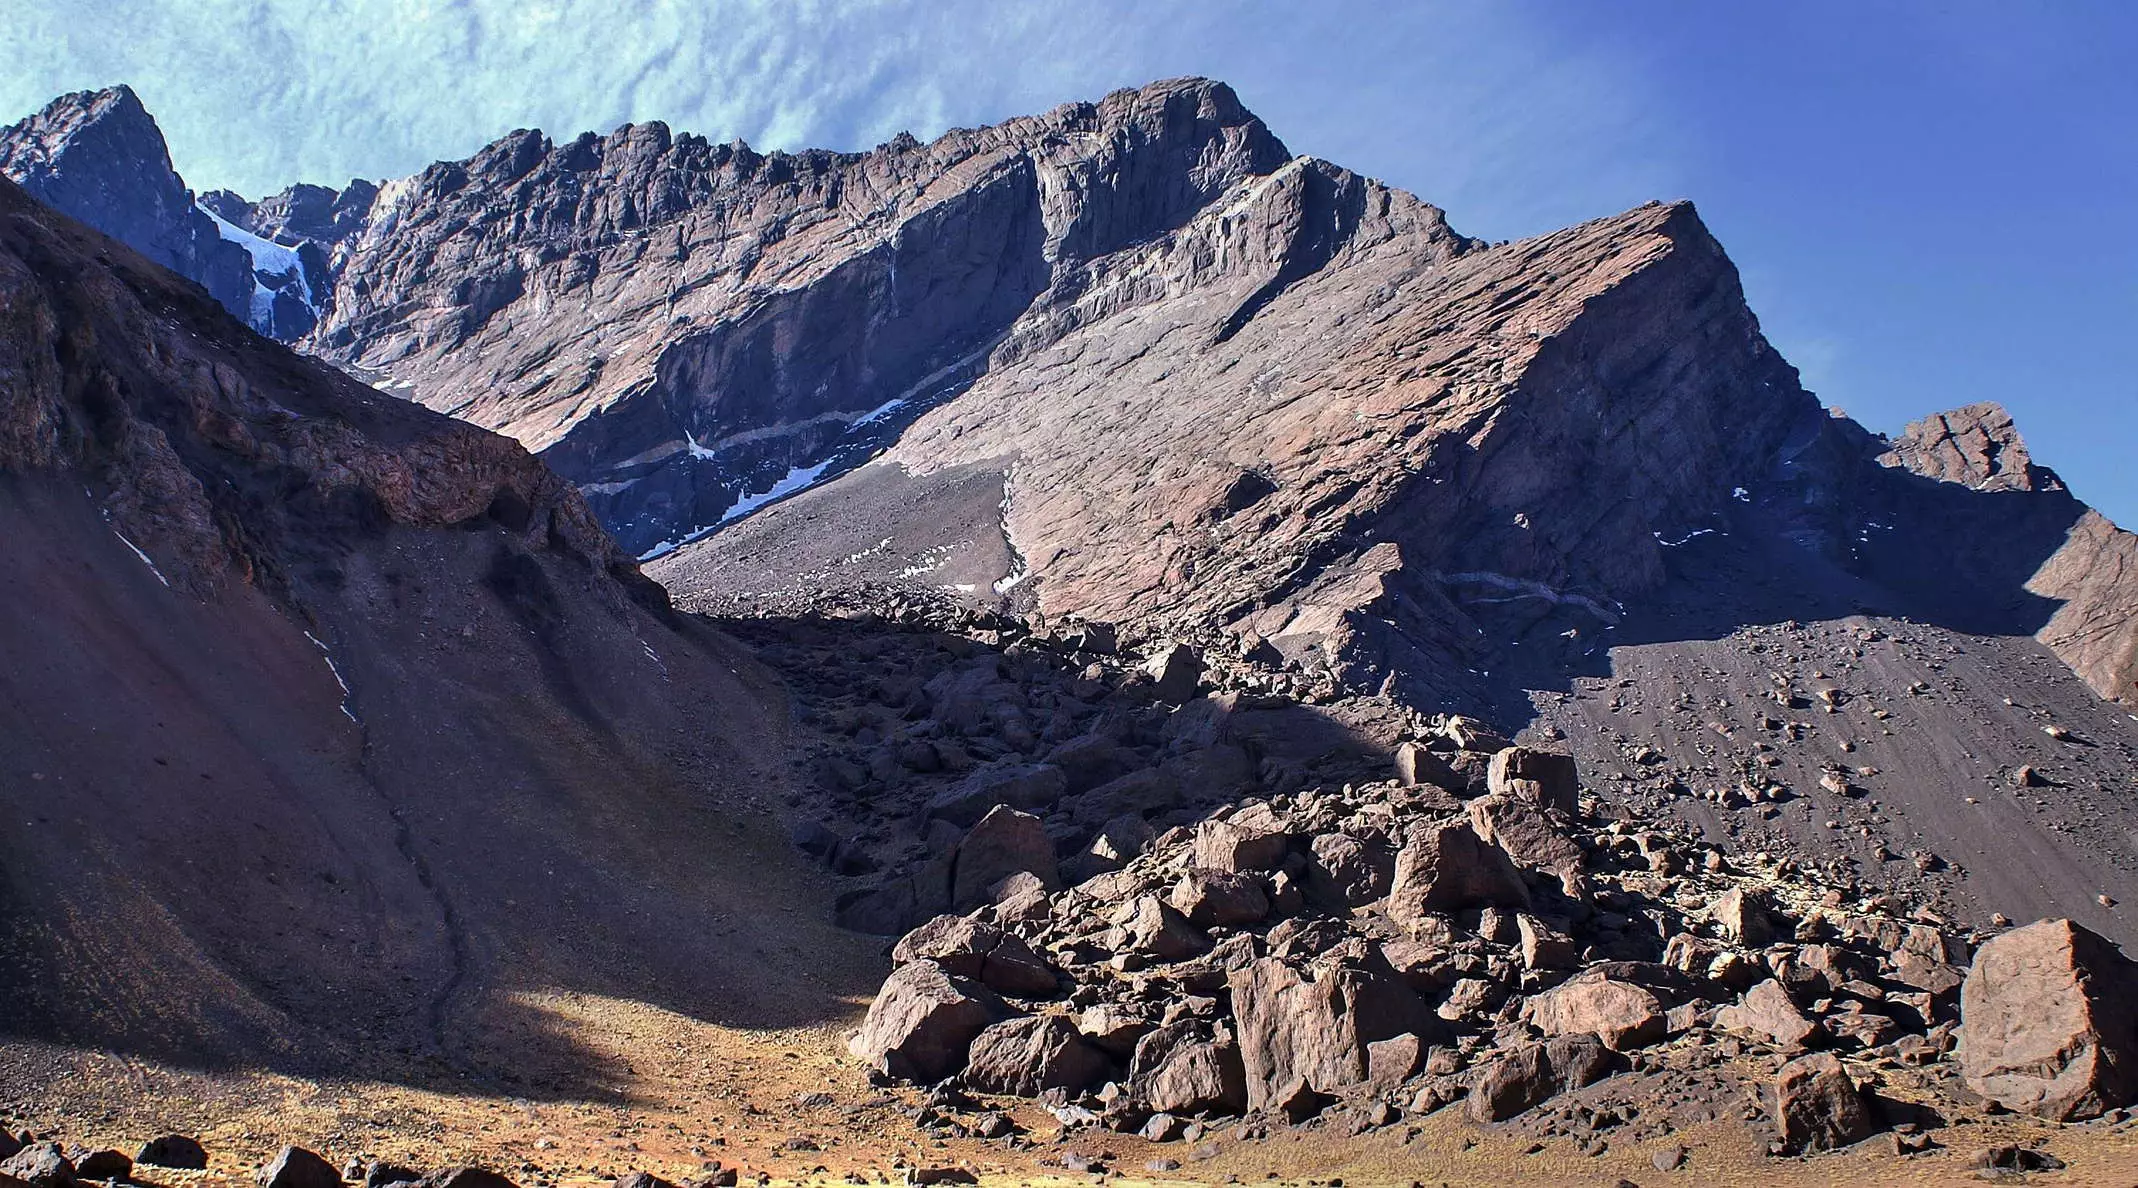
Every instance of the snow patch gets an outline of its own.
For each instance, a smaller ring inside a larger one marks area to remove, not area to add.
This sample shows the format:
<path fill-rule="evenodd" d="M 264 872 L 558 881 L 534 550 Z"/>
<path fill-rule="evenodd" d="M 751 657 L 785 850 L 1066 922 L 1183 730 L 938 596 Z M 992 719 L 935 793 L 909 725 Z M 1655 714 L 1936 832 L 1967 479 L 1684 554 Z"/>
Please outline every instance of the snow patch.
<path fill-rule="evenodd" d="M 153 561 L 148 554 L 117 529 L 113 528 L 114 535 L 132 551 L 150 570 L 153 575 L 166 587 L 170 587 L 170 583 Z"/>
<path fill-rule="evenodd" d="M 303 633 L 321 652 L 330 671 L 343 693 L 340 709 L 352 722 L 361 723 L 350 707 L 349 702 L 353 692 L 336 665 L 326 644 L 308 630 Z"/>
<path fill-rule="evenodd" d="M 1664 547 L 1679 547 L 1699 537 L 1712 534 L 1720 535 L 1719 530 L 1711 528 L 1692 529 L 1687 535 L 1676 540 L 1666 539 L 1661 532 L 1653 532 L 1652 535 L 1656 541 Z"/>
<path fill-rule="evenodd" d="M 294 280 L 303 304 L 317 316 L 317 303 L 297 250 L 275 242 L 241 228 L 197 203 L 195 208 L 213 220 L 220 237 L 245 249 L 250 255 L 254 277 L 254 288 L 250 298 L 250 321 L 254 328 L 264 333 L 272 330 L 274 298 L 279 291 Z"/>

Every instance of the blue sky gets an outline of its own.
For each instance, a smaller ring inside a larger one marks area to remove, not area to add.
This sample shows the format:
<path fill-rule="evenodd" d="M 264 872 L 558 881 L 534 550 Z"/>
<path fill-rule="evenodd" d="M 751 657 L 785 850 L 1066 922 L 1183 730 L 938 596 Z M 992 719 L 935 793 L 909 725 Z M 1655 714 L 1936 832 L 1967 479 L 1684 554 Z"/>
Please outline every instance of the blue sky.
<path fill-rule="evenodd" d="M 399 176 L 527 125 L 564 135 L 642 118 L 767 148 L 864 148 L 904 129 L 924 137 L 1175 74 L 1226 78 L 1290 145 L 1408 188 L 1446 208 L 1457 228 L 1494 240 L 1532 234 L 1660 197 L 1692 197 L 1735 258 L 1769 334 L 1822 396 L 1880 431 L 1971 400 L 1999 400 L 2014 412 L 2036 456 L 2114 518 L 2138 526 L 2138 105 L 2138 2 L 1585 0 L 1225 2 L 1214 0 L 854 0 L 15 0 L 0 33 L 0 113 L 12 119 L 62 91 L 131 81 L 160 120 L 190 183 L 258 195 L 293 181 Z"/>

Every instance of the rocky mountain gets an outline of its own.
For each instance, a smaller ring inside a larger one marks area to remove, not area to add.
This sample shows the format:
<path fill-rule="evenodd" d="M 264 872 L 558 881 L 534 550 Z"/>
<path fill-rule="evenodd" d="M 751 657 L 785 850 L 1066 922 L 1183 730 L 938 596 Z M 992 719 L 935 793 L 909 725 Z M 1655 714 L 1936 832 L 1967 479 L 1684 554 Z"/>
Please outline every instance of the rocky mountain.
<path fill-rule="evenodd" d="M 492 1172 L 408 1170 L 407 1134 L 453 1134 L 543 1181 L 600 1174 L 611 1155 L 727 1186 L 743 1174 L 949 1182 L 1144 1168 L 1189 1179 L 1446 1174 L 1499 1183 L 1518 1165 L 1575 1182 L 1679 1172 L 1846 1178 L 1979 1135 L 1985 1174 L 2053 1169 L 2046 1144 L 2114 1173 L 2117 1146 L 2064 1123 L 2124 1124 L 2138 1047 L 2114 1005 L 2128 988 L 2138 648 L 2130 537 L 2077 501 L 1991 404 L 1940 413 L 1889 440 L 1823 408 L 1762 335 L 1727 256 L 1689 203 L 1657 203 L 1514 244 L 1468 239 L 1423 200 L 1289 150 L 1221 84 L 1188 78 L 867 153 L 762 154 L 643 124 L 560 144 L 529 130 L 397 182 L 188 197 L 128 92 L 72 97 L 9 133 L 9 161 L 67 161 L 53 176 L 156 177 L 163 210 L 197 210 L 304 314 L 234 323 L 208 294 L 0 184 L 0 491 L 21 524 L 0 549 L 0 763 L 10 819 L 0 903 L 1 1107 L 40 1129 L 154 1113 L 234 1068 L 310 1079 L 216 1109 L 242 1144 L 302 1108 L 368 1183 L 499 1188 Z M 260 1170 L 265 1188 L 332 1187 L 334 1166 L 293 1148 Z M 31 1143 L 0 1170 L 65 1188 L 54 1163 L 108 1158 Z M 124 1078 L 78 1075 L 85 1046 L 122 1054 Z M 1850 1146 L 1857 1164 L 1761 1163 Z M 144 198 L 87 209 L 124 231 Z"/>
<path fill-rule="evenodd" d="M 765 675 L 731 642 L 678 614 L 602 531 L 576 492 L 508 439 L 385 395 L 250 332 L 196 286 L 0 182 L 0 485 L 9 528 L 0 547 L 0 804 L 0 1014 L 9 1100 L 58 1101 L 76 1073 L 34 1059 L 36 1040 L 197 1067 L 257 1067 L 412 1083 L 515 1085 L 532 1094 L 598 1091 L 615 1069 L 578 1039 L 549 1027 L 537 989 L 655 1002 L 698 1015 L 790 1026 L 835 1008 L 846 951 L 819 912 L 774 936 L 750 924 L 822 896 L 764 807 L 784 781 L 783 727 Z M 808 950 L 812 990 L 768 989 L 752 970 L 782 968 Z M 745 880 L 720 855 L 754 855 Z"/>
<path fill-rule="evenodd" d="M 316 319 L 312 293 L 325 291 L 325 260 L 318 250 L 290 236 L 288 245 L 250 232 L 196 199 L 173 167 L 160 130 L 132 90 L 125 86 L 61 96 L 41 111 L 0 132 L 0 171 L 40 201 L 105 232 L 161 265 L 199 284 L 227 309 L 264 333 L 291 340 L 309 331 Z"/>
<path fill-rule="evenodd" d="M 386 186 L 298 187 L 256 205 L 219 193 L 203 205 L 325 260 L 307 347 L 398 394 L 516 437 L 576 485 L 627 550 L 659 554 L 808 488 L 834 488 L 720 535 L 662 570 L 673 585 L 735 594 L 795 579 L 933 584 L 988 602 L 1014 588 L 1020 604 L 1183 636 L 1209 631 L 1335 687 L 1392 689 L 1416 705 L 1480 708 L 1504 699 L 1509 639 L 1572 658 L 1592 652 L 1626 603 L 1657 590 L 1673 543 L 1712 528 L 1744 499 L 1790 501 L 1795 537 L 1846 568 L 1899 588 L 1890 610 L 1927 614 L 1955 600 L 1949 583 L 1919 583 L 1856 536 L 1886 515 L 1967 552 L 1987 586 L 1934 618 L 2040 636 L 2106 697 L 2130 697 L 2138 629 L 2115 563 L 2132 545 L 2027 460 L 2007 417 L 1964 409 L 1893 444 L 1827 416 L 1760 335 L 1727 258 L 1688 205 L 1652 206 L 1526 242 L 1491 247 L 1455 234 L 1437 208 L 1326 163 L 1293 156 L 1221 83 L 1180 79 L 921 144 L 905 137 L 865 154 L 760 154 L 647 124 L 560 144 L 528 130 Z M 1896 470 L 1999 498 L 1966 499 L 1878 472 Z"/>

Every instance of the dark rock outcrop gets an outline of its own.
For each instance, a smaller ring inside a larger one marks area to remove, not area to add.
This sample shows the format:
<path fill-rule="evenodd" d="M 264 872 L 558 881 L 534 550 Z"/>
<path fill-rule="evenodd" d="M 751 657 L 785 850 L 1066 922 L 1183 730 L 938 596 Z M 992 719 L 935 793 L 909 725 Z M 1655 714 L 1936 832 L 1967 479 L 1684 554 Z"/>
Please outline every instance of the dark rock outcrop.
<path fill-rule="evenodd" d="M 244 320 L 253 317 L 253 260 L 243 247 L 224 238 L 174 169 L 159 127 L 130 88 L 121 87 L 64 95 L 41 111 L 0 132 L 0 171 L 38 200 L 127 244 L 146 258 L 200 284 L 230 312 Z"/>

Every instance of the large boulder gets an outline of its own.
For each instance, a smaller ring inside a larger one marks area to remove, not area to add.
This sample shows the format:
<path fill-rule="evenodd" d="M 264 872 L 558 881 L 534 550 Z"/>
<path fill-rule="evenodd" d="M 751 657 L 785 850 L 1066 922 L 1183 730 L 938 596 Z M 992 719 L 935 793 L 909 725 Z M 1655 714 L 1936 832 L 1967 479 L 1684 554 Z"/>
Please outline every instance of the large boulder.
<path fill-rule="evenodd" d="M 2067 919 L 2050 919 L 2005 933 L 1980 946 L 1962 989 L 1959 1058 L 1966 1081 L 1977 1093 L 2007 1108 L 2059 1121 L 2089 1118 L 2138 1101 L 2138 968 L 2108 940 Z"/>
<path fill-rule="evenodd" d="M 958 844 L 952 858 L 950 895 L 953 910 L 961 911 L 992 902 L 992 888 L 1015 873 L 1031 873 L 1048 889 L 1060 889 L 1061 881 L 1052 841 L 1038 817 L 1000 804 L 979 820 Z"/>
<path fill-rule="evenodd" d="M 1184 644 L 1175 643 L 1162 646 L 1143 666 L 1143 671 L 1152 679 L 1154 692 L 1160 700 L 1173 703 L 1184 703 L 1194 697 L 1199 690 L 1204 668 L 1202 662 L 1193 649 Z"/>
<path fill-rule="evenodd" d="M 1527 908 L 1530 900 L 1525 882 L 1502 850 L 1484 842 L 1465 819 L 1457 817 L 1411 828 L 1397 858 L 1386 910 L 1391 920 L 1403 928 L 1416 929 L 1437 913 L 1487 906 Z"/>
<path fill-rule="evenodd" d="M 849 1050 L 874 1070 L 905 1080 L 934 1083 L 964 1068 L 971 1042 L 982 1031 L 1009 1012 L 1003 1003 L 984 987 L 952 978 L 939 964 L 922 959 L 898 967 L 882 985 L 860 1029 L 849 1042 Z"/>
<path fill-rule="evenodd" d="M 1817 1024 L 1800 1009 L 1780 982 L 1768 978 L 1749 989 L 1738 1004 L 1723 1007 L 1716 1015 L 1716 1027 L 1770 1043 L 1784 1051 L 1807 1047 L 1823 1034 Z"/>
<path fill-rule="evenodd" d="M 1254 876 L 1200 868 L 1192 868 L 1183 874 L 1168 895 L 1169 902 L 1193 923 L 1201 927 L 1246 925 L 1259 922 L 1269 916 L 1271 904 L 1261 882 Z"/>
<path fill-rule="evenodd" d="M 1247 1108 L 1246 1079 L 1239 1046 L 1227 1034 L 1209 1035 L 1193 1020 L 1183 1020 L 1146 1033 L 1135 1045 L 1130 1086 L 1134 1099 L 1146 1110 L 1179 1114 L 1236 1114 Z"/>
<path fill-rule="evenodd" d="M 1607 971 L 1591 970 L 1525 1002 L 1521 1017 L 1547 1036 L 1592 1034 L 1614 1051 L 1628 1051 L 1661 1041 L 1667 1033 L 1667 1016 L 1665 1003 L 1647 987 L 1610 977 Z"/>
<path fill-rule="evenodd" d="M 967 1086 L 979 1092 L 1030 1097 L 1055 1087 L 1077 1093 L 1103 1078 L 1109 1066 L 1105 1055 L 1087 1041 L 1067 1019 L 1049 1015 L 1010 1019 L 988 1026 L 972 1039 L 963 1079 Z"/>
<path fill-rule="evenodd" d="M 1587 1086 L 1625 1068 L 1625 1059 L 1607 1048 L 1592 1035 L 1568 1035 L 1519 1047 L 1490 1062 L 1474 1079 L 1465 1109 L 1472 1121 L 1484 1125 L 1521 1115 L 1559 1093 Z"/>
<path fill-rule="evenodd" d="M 343 1188 L 339 1172 L 321 1156 L 307 1149 L 291 1145 L 283 1147 L 272 1161 L 258 1170 L 256 1177 L 260 1188 Z"/>
<path fill-rule="evenodd" d="M 1332 1095 L 1368 1082 L 1370 1071 L 1369 1044 L 1406 1034 L 1439 1034 L 1438 1022 L 1422 999 L 1372 950 L 1361 947 L 1357 952 L 1337 950 L 1304 973 L 1275 958 L 1263 958 L 1228 973 L 1228 986 L 1245 1069 L 1249 1109 L 1287 1105 L 1307 1095 Z"/>
<path fill-rule="evenodd" d="M 899 941 L 892 951 L 893 964 L 901 966 L 914 961 L 933 960 L 952 976 L 976 980 L 997 992 L 1023 997 L 1053 996 L 1057 989 L 1057 970 L 1019 938 L 994 925 L 961 916 L 943 915 L 924 923 Z"/>
<path fill-rule="evenodd" d="M 997 763 L 976 769 L 932 799 L 926 807 L 927 816 L 946 820 L 961 826 L 970 826 L 999 805 L 1026 810 L 1046 809 L 1060 800 L 1069 783 L 1061 768 L 1048 764 Z"/>
<path fill-rule="evenodd" d="M 206 1151 L 197 1140 L 188 1136 L 174 1134 L 156 1137 L 143 1144 L 135 1157 L 135 1163 L 153 1166 L 191 1170 L 201 1170 L 207 1167 Z"/>
<path fill-rule="evenodd" d="M 1395 857 L 1383 843 L 1373 838 L 1362 838 L 1343 831 L 1316 836 L 1310 844 L 1310 858 L 1307 870 L 1311 888 L 1324 901 L 1347 908 L 1366 905 L 1386 896 L 1393 882 Z"/>
<path fill-rule="evenodd" d="M 71 1188 L 76 1182 L 76 1168 L 57 1142 L 41 1141 L 29 1143 L 0 1163 L 0 1176 L 11 1176 L 35 1188 Z"/>
<path fill-rule="evenodd" d="M 1517 799 L 1573 817 L 1578 813 L 1578 779 L 1575 761 L 1572 755 L 1540 751 L 1511 745 L 1494 754 L 1488 771 L 1487 784 L 1489 793 Z"/>
<path fill-rule="evenodd" d="M 1873 1123 L 1867 1103 L 1837 1057 L 1829 1053 L 1817 1053 L 1793 1059 L 1780 1069 L 1776 1079 L 1776 1119 L 1784 1148 L 1791 1153 L 1831 1150 L 1857 1143 L 1872 1134 Z"/>
<path fill-rule="evenodd" d="M 1223 819 L 1206 819 L 1198 824 L 1195 836 L 1195 862 L 1199 867 L 1236 873 L 1274 870 L 1281 866 L 1289 850 L 1291 836 L 1274 817 L 1266 812 L 1247 809 Z"/>
<path fill-rule="evenodd" d="M 1481 839 L 1499 849 L 1518 867 L 1547 873 L 1557 878 L 1566 896 L 1586 898 L 1585 856 L 1564 819 L 1549 808 L 1529 800 L 1503 794 L 1490 794 L 1470 802 L 1466 806 L 1472 828 Z"/>
<path fill-rule="evenodd" d="M 1177 909 L 1155 895 L 1142 895 L 1120 909 L 1116 917 L 1118 932 L 1113 947 L 1121 951 L 1166 962 L 1182 961 L 1206 952 L 1211 948 L 1211 938 L 1196 927 Z"/>

